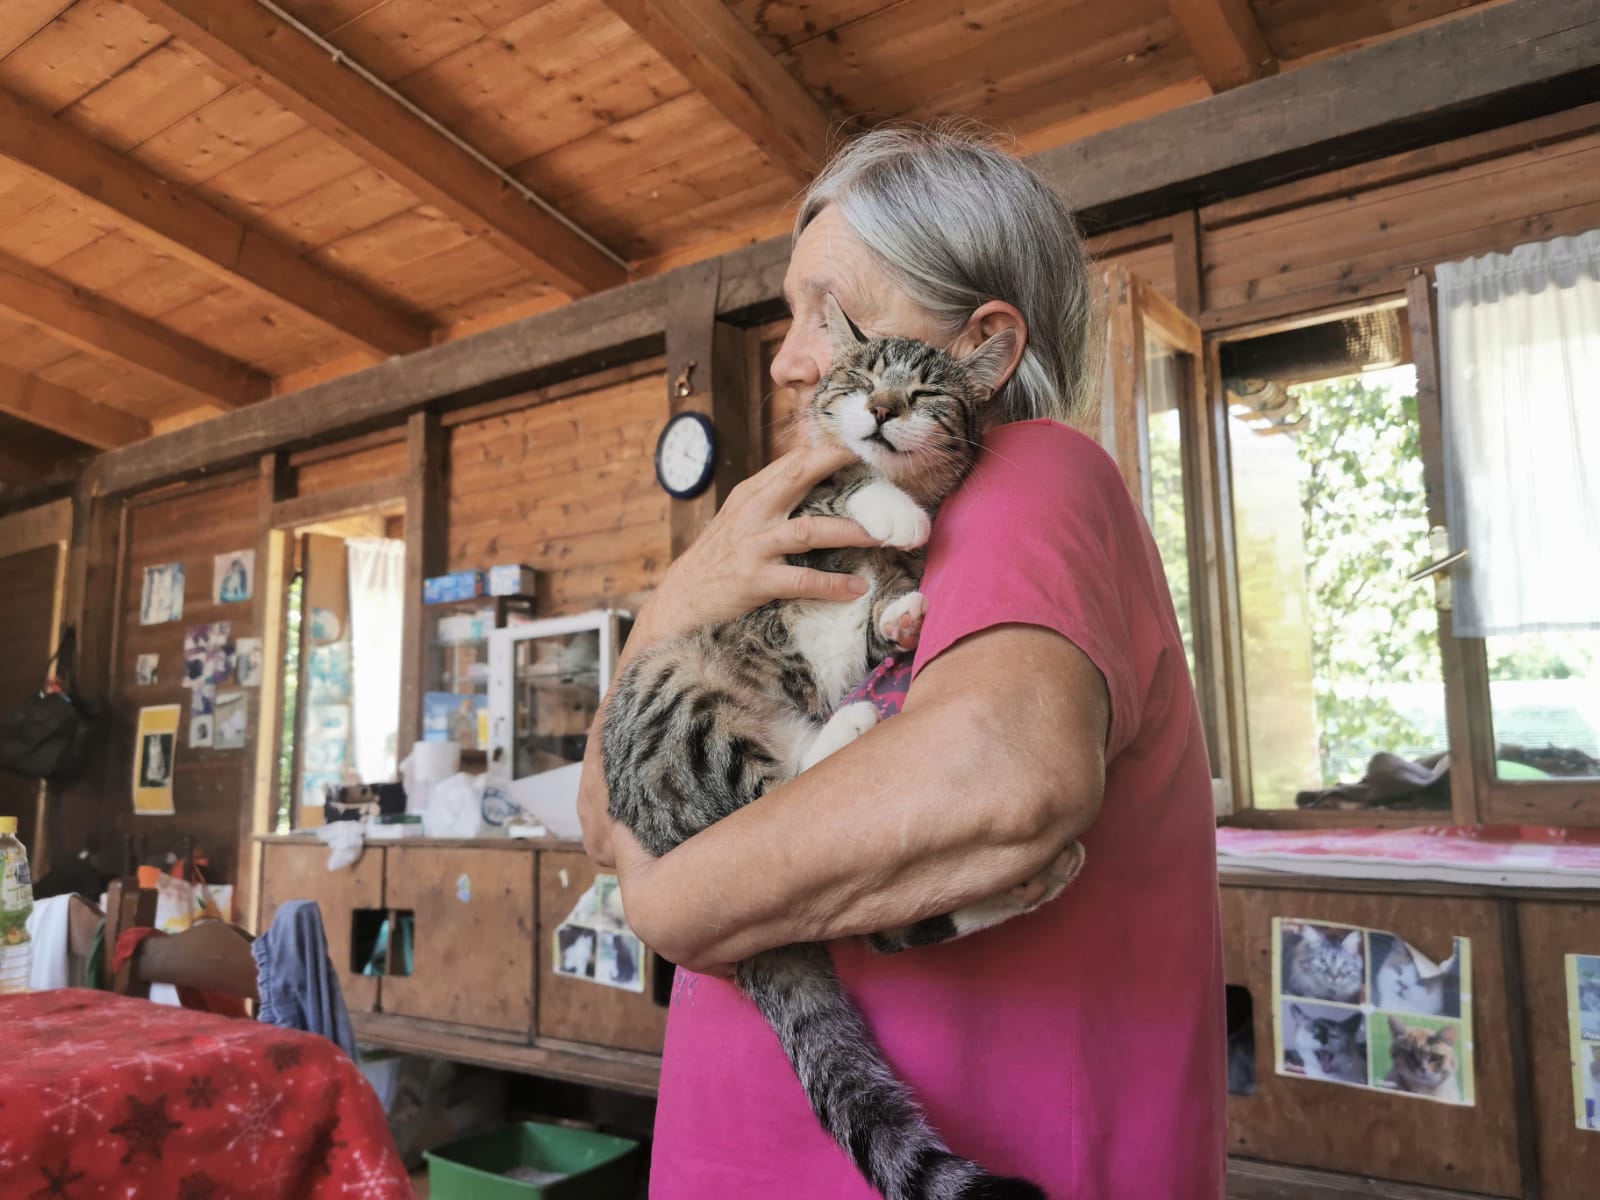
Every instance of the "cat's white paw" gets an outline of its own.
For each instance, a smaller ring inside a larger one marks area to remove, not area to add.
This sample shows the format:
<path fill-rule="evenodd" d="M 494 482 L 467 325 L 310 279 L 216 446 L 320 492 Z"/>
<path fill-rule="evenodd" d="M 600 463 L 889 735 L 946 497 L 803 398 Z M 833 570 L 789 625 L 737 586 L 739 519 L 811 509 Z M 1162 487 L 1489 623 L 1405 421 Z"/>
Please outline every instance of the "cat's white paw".
<path fill-rule="evenodd" d="M 858 738 L 878 723 L 880 715 L 871 701 L 859 701 L 842 708 L 831 717 L 802 758 L 802 770 L 808 769 Z"/>
<path fill-rule="evenodd" d="M 931 533 L 931 520 L 927 513 L 900 489 L 886 482 L 874 482 L 853 493 L 847 502 L 847 511 L 871 536 L 882 544 L 898 549 L 916 549 L 926 544 Z"/>
<path fill-rule="evenodd" d="M 1086 856 L 1081 843 L 1075 841 L 1038 875 L 1009 891 L 957 910 L 949 916 L 958 937 L 982 930 L 1035 910 L 1059 896 L 1081 871 Z"/>
<path fill-rule="evenodd" d="M 894 643 L 903 650 L 911 650 L 917 647 L 928 607 L 926 599 L 919 591 L 913 591 L 900 598 L 885 608 L 879 619 L 879 633 L 885 639 Z"/>

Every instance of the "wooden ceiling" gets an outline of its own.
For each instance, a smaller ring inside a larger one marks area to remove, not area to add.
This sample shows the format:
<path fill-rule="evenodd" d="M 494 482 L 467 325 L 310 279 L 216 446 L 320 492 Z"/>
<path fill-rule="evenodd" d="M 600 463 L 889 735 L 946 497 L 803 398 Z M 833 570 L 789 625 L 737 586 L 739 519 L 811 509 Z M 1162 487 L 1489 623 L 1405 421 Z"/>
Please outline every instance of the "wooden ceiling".
<path fill-rule="evenodd" d="M 1464 11 L 1473 0 L 744 0 L 34 0 L 0 1 L 0 481 L 21 482 L 62 462 L 197 420 L 782 231 L 793 198 L 841 130 L 899 117 L 972 116 L 1015 134 L 1024 150 L 1044 148 Z"/>

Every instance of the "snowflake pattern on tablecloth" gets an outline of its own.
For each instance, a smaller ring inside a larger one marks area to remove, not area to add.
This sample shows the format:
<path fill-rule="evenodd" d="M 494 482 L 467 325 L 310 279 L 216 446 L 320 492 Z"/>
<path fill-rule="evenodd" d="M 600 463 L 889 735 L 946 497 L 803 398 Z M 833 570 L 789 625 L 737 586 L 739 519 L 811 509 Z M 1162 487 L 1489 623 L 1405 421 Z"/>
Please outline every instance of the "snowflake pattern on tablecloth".
<path fill-rule="evenodd" d="M 69 1079 L 65 1085 L 52 1084 L 46 1085 L 46 1092 L 56 1103 L 43 1108 L 45 1118 L 53 1122 L 52 1130 L 70 1137 L 76 1136 L 81 1123 L 101 1115 L 100 1107 L 94 1101 L 111 1090 L 108 1086 L 86 1087 L 82 1079 L 76 1076 Z"/>
<path fill-rule="evenodd" d="M 397 1200 L 395 1193 L 395 1171 L 390 1163 L 390 1151 L 385 1147 L 376 1162 L 358 1153 L 350 1165 L 355 1174 L 342 1185 L 342 1194 L 353 1197 L 357 1200 Z"/>
<path fill-rule="evenodd" d="M 176 1200 L 220 1200 L 220 1184 L 204 1172 L 186 1176 L 180 1181 Z"/>
<path fill-rule="evenodd" d="M 129 1165 L 139 1153 L 147 1153 L 157 1160 L 161 1159 L 163 1146 L 172 1133 L 184 1127 L 182 1123 L 172 1120 L 166 1112 L 167 1095 L 163 1093 L 147 1103 L 132 1095 L 124 1097 L 128 1107 L 126 1119 L 108 1131 L 121 1137 L 127 1142 L 128 1148 L 121 1160 L 123 1165 Z"/>
<path fill-rule="evenodd" d="M 201 1076 L 191 1076 L 185 1091 L 190 1110 L 211 1109 L 220 1094 L 208 1074 Z"/>
<path fill-rule="evenodd" d="M 280 1042 L 268 1046 L 265 1053 L 279 1075 L 302 1062 L 302 1047 L 292 1042 Z"/>
<path fill-rule="evenodd" d="M 236 1119 L 233 1123 L 233 1135 L 225 1146 L 231 1153 L 242 1145 L 246 1148 L 252 1166 L 259 1163 L 262 1150 L 268 1140 L 284 1136 L 278 1119 L 283 1100 L 281 1093 L 264 1094 L 258 1082 L 252 1079 L 249 1084 L 249 1097 L 241 1103 L 227 1105 L 227 1112 Z"/>
<path fill-rule="evenodd" d="M 347 1143 L 335 1137 L 340 1123 L 340 1118 L 336 1112 L 329 1120 L 315 1129 L 300 1162 L 299 1174 L 303 1181 L 331 1177 L 333 1173 L 333 1155 L 336 1150 L 344 1148 Z"/>
<path fill-rule="evenodd" d="M 45 1180 L 44 1184 L 30 1195 L 29 1200 L 71 1200 L 67 1188 L 86 1177 L 83 1171 L 72 1172 L 70 1161 L 63 1159 L 57 1168 L 42 1165 L 38 1168 Z"/>

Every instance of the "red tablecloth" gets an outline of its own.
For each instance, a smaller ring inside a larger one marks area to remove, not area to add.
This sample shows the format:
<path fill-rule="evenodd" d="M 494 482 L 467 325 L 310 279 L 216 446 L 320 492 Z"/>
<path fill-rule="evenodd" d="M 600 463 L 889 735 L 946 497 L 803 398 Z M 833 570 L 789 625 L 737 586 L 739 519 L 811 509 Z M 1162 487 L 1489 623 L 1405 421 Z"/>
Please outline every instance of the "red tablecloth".
<path fill-rule="evenodd" d="M 327 1039 L 241 1019 L 231 1019 L 98 992 L 71 989 L 0 998 L 0 1197 L 60 1200 L 332 1200 L 408 1200 L 413 1194 L 376 1095 L 353 1062 Z"/>

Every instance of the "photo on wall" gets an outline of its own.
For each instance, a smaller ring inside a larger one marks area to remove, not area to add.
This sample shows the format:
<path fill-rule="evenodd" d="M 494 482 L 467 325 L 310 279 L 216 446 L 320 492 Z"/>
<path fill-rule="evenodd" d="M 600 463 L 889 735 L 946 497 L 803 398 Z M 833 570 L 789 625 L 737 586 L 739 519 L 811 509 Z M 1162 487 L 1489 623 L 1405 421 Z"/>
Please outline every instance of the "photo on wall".
<path fill-rule="evenodd" d="M 177 734 L 181 713 L 180 705 L 162 705 L 139 709 L 134 746 L 132 784 L 135 815 L 169 815 L 173 813 L 173 783 Z"/>
<path fill-rule="evenodd" d="M 149 566 L 144 569 L 140 616 L 141 625 L 161 624 L 182 619 L 183 612 L 185 580 L 184 563 L 178 562 Z"/>
<path fill-rule="evenodd" d="M 264 659 L 263 641 L 260 637 L 238 638 L 236 643 L 235 664 L 235 677 L 239 686 L 249 688 L 260 687 L 262 679 Z"/>
<path fill-rule="evenodd" d="M 1565 958 L 1569 1036 L 1576 1124 L 1579 1129 L 1600 1132 L 1600 955 L 1567 954 Z"/>
<path fill-rule="evenodd" d="M 1453 937 L 1447 957 L 1436 961 L 1411 941 L 1393 932 L 1291 918 L 1273 919 L 1275 1056 L 1278 1075 L 1385 1091 L 1452 1104 L 1473 1105 L 1470 987 L 1470 941 Z"/>
<path fill-rule="evenodd" d="M 238 550 L 214 556 L 213 603 L 220 605 L 248 601 L 253 594 L 254 550 Z"/>
<path fill-rule="evenodd" d="M 136 682 L 138 686 L 153 686 L 158 683 L 159 673 L 159 654 L 140 654 L 136 660 Z"/>
<path fill-rule="evenodd" d="M 214 685 L 202 683 L 191 688 L 190 705 L 189 748 L 212 748 L 214 741 L 214 724 L 216 691 Z"/>
<path fill-rule="evenodd" d="M 247 695 L 244 691 L 217 692 L 215 697 L 213 743 L 215 749 L 242 749 L 246 746 L 248 733 L 248 718 Z"/>
<path fill-rule="evenodd" d="M 185 629 L 184 647 L 185 669 L 184 686 L 192 688 L 203 684 L 214 686 L 227 683 L 232 661 L 231 622 L 217 622 L 209 624 L 190 626 Z"/>
<path fill-rule="evenodd" d="M 554 932 L 551 949 L 556 974 L 638 994 L 646 989 L 646 950 L 628 926 L 622 908 L 619 882 L 615 875 L 599 874 L 580 896 L 572 909 Z"/>

